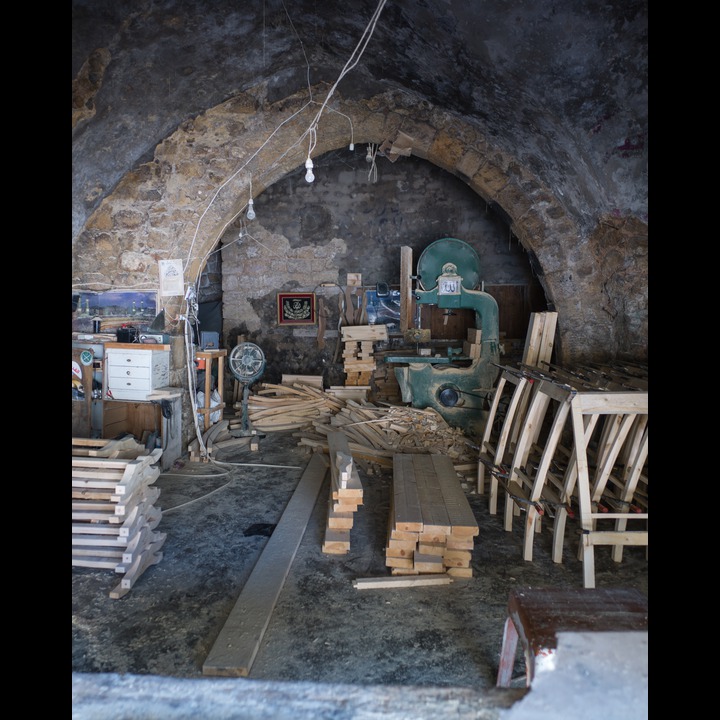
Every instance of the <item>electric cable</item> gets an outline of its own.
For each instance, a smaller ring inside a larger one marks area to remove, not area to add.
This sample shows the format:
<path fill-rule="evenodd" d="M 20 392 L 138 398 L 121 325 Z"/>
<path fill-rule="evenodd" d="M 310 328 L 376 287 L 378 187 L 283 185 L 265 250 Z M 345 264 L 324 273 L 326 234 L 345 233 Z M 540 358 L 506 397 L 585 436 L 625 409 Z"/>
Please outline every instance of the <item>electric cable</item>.
<path fill-rule="evenodd" d="M 381 13 L 387 0 L 380 0 L 370 20 L 353 52 L 328 92 L 319 110 L 311 122 L 308 128 L 286 152 L 279 156 L 279 160 L 293 147 L 294 147 L 311 133 L 311 144 L 314 149 L 313 137 L 315 139 L 317 126 L 329 102 L 337 87 L 346 74 L 357 65 L 374 31 Z M 230 175 L 218 188 L 198 220 L 188 253 L 188 257 L 184 267 L 185 271 L 190 264 L 193 250 L 204 217 L 213 205 L 221 191 L 243 170 L 250 164 L 283 126 L 292 120 L 306 109 L 311 104 L 317 104 L 312 98 L 310 89 L 310 99 L 301 108 L 283 121 L 276 128 L 236 172 Z M 217 236 L 216 241 L 234 220 L 237 215 L 228 221 Z M 307 68 L 309 72 L 310 65 L 306 57 Z M 199 274 L 203 265 L 199 264 Z M 283 3 L 283 6 L 287 14 L 287 9 Z"/>
<path fill-rule="evenodd" d="M 375 29 L 386 0 L 380 0 L 358 43 L 333 84 L 307 129 L 289 149 L 281 155 L 280 160 L 292 148 L 309 136 L 308 158 L 316 145 L 318 124 L 338 85 L 348 72 L 356 66 L 362 56 Z M 312 104 L 317 104 L 313 99 L 309 75 L 310 65 L 302 41 L 298 38 L 307 66 L 309 101 L 278 125 L 259 147 L 247 158 L 245 162 L 220 185 L 213 194 L 197 222 L 183 268 L 183 274 L 189 268 L 202 223 L 222 191 L 253 161 L 280 130 Z M 187 302 L 187 313 L 178 315 L 171 323 L 183 322 L 187 363 L 186 367 L 190 397 L 196 433 L 203 455 L 207 456 L 207 448 L 203 440 L 199 425 L 196 394 L 196 380 L 192 358 L 192 325 L 197 323 L 197 306 Z M 198 265 L 197 277 L 191 287 L 197 284 L 208 257 L 214 252 L 217 241 L 237 217 L 236 215 L 227 221 L 217 235 L 211 249 Z M 283 6 L 296 36 L 296 31 L 283 0 Z M 354 145 L 352 122 L 348 116 L 341 114 L 349 120 L 351 128 L 351 145 Z M 252 199 L 252 174 L 249 181 L 250 195 Z M 245 211 L 246 206 L 241 209 L 239 214 Z M 339 348 L 339 339 L 335 354 Z"/>

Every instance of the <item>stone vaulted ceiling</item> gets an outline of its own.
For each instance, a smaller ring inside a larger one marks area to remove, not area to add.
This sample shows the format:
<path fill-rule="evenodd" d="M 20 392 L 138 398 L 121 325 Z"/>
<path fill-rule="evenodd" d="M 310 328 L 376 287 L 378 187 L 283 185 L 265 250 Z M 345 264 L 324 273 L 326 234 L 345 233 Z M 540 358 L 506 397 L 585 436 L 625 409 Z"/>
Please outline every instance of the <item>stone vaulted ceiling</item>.
<path fill-rule="evenodd" d="M 263 81 L 270 103 L 311 84 L 335 82 L 349 61 L 356 61 L 339 82 L 337 92 L 351 100 L 395 88 L 462 116 L 478 119 L 497 146 L 508 150 L 552 188 L 557 188 L 579 215 L 589 206 L 647 219 L 647 0 L 513 0 L 360 0 L 242 0 L 73 0 L 72 47 L 74 94 L 73 239 L 88 216 L 124 173 L 150 156 L 156 145 L 182 122 Z M 379 7 L 381 11 L 369 36 L 368 24 Z"/>
<path fill-rule="evenodd" d="M 559 313 L 562 352 L 572 355 L 625 352 L 647 354 L 647 48 L 647 1 L 632 0 L 514 0 L 254 0 L 73 0 L 73 287 L 97 287 L 119 283 L 136 288 L 156 278 L 158 257 L 187 257 L 190 281 L 195 280 L 207 255 L 247 200 L 246 178 L 234 174 L 234 166 L 257 157 L 252 190 L 257 193 L 303 165 L 304 158 L 288 121 L 307 98 L 330 99 L 316 151 L 321 154 L 348 145 L 347 113 L 352 113 L 356 142 L 382 142 L 402 125 L 418 141 L 412 152 L 459 177 L 506 219 L 513 233 L 534 257 L 547 296 Z M 227 191 L 210 210 L 205 201 L 222 187 Z M 273 153 L 260 153 L 270 141 Z"/>

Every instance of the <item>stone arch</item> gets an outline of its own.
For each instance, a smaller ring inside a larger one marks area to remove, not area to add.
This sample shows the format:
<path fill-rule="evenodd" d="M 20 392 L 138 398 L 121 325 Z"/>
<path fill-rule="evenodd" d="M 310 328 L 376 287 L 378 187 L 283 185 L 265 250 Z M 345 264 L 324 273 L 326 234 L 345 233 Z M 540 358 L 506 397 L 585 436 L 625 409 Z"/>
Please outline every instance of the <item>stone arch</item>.
<path fill-rule="evenodd" d="M 492 144 L 477 125 L 399 92 L 388 92 L 362 101 L 333 97 L 333 109 L 324 108 L 313 137 L 307 133 L 322 106 L 304 91 L 272 103 L 263 101 L 264 88 L 260 85 L 184 122 L 157 146 L 152 160 L 127 173 L 89 219 L 73 247 L 73 284 L 99 288 L 155 285 L 159 259 L 183 258 L 186 282 L 195 282 L 225 229 L 245 210 L 248 200 L 305 163 L 311 139 L 315 142 L 311 155 L 317 156 L 350 144 L 394 142 L 400 131 L 412 139 L 411 153 L 459 177 L 487 202 L 500 207 L 509 219 L 510 228 L 537 264 L 536 270 L 547 297 L 559 314 L 558 358 L 565 362 L 588 353 L 587 326 L 591 321 L 600 347 L 607 357 L 614 326 L 621 325 L 624 334 L 630 324 L 602 311 L 606 297 L 593 297 L 582 288 L 597 271 L 591 258 L 582 258 L 587 249 L 578 226 L 559 201 L 519 160 Z M 169 317 L 179 313 L 183 300 L 178 297 L 164 306 Z M 314 97 L 321 97 L 322 88 L 313 88 Z M 568 271 L 568 260 L 580 269 Z M 602 243 L 603 233 L 596 233 L 598 243 Z"/>

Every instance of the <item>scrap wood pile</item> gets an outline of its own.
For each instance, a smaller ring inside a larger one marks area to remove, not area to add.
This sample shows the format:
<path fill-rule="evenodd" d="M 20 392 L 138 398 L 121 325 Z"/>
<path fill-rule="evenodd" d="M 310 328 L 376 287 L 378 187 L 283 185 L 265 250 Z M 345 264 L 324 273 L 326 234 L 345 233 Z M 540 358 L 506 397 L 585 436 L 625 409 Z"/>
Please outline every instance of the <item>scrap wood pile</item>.
<path fill-rule="evenodd" d="M 326 420 L 344 406 L 344 401 L 320 388 L 301 382 L 294 382 L 288 385 L 265 383 L 260 384 L 258 389 L 248 398 L 248 420 L 255 430 L 261 432 L 291 430 L 313 425 L 313 421 Z"/>
<path fill-rule="evenodd" d="M 198 439 L 194 438 L 188 445 L 189 458 L 191 462 L 209 462 L 213 459 L 218 460 L 220 451 L 230 451 L 249 446 L 251 450 L 258 450 L 258 444 L 256 433 L 252 431 L 247 435 L 243 434 L 242 425 L 242 420 L 237 418 L 226 418 L 217 422 L 202 434 L 204 452 Z"/>
<path fill-rule="evenodd" d="M 298 430 L 295 434 L 300 444 L 327 453 L 329 433 L 340 430 L 346 435 L 352 455 L 361 463 L 366 471 L 373 471 L 373 465 L 392 469 L 394 453 L 440 453 L 450 457 L 461 475 L 474 476 L 477 466 L 477 453 L 461 429 L 451 427 L 437 411 L 431 408 L 421 409 L 404 406 L 377 406 L 369 402 L 341 396 L 301 382 L 294 382 L 288 385 L 263 383 L 248 400 L 248 417 L 253 429 L 259 432 Z"/>
<path fill-rule="evenodd" d="M 120 598 L 128 592 L 146 568 L 159 562 L 164 554 L 160 551 L 167 535 L 153 531 L 161 520 L 161 510 L 154 506 L 161 492 L 158 488 L 151 487 L 160 474 L 159 461 L 163 451 L 158 447 L 150 452 L 130 437 L 113 440 L 72 438 L 72 567 L 105 568 L 124 575 L 121 581 L 110 593 L 111 598 Z"/>
<path fill-rule="evenodd" d="M 328 450 L 327 434 L 341 429 L 346 435 L 353 457 L 363 464 L 363 469 L 372 472 L 372 464 L 391 469 L 393 453 L 441 453 L 452 458 L 456 470 L 462 475 L 474 477 L 477 469 L 477 452 L 461 429 L 450 427 L 440 413 L 432 408 L 421 409 L 397 405 L 379 407 L 370 402 L 344 397 L 301 382 L 287 384 L 261 383 L 248 400 L 248 418 L 254 430 L 260 432 L 299 430 L 294 434 L 299 440 L 299 444 L 324 452 Z"/>
<path fill-rule="evenodd" d="M 352 455 L 359 461 L 387 468 L 393 468 L 393 455 L 398 452 L 411 453 L 444 454 L 451 458 L 457 471 L 462 475 L 474 473 L 478 464 L 476 454 L 462 431 L 448 425 L 442 416 L 432 408 L 422 409 L 400 406 L 378 407 L 370 403 L 362 404 L 348 400 L 343 408 L 333 415 L 328 422 L 313 422 L 312 429 L 295 434 L 299 439 L 299 444 L 322 448 L 327 448 L 327 435 L 331 432 L 340 430 L 346 435 Z"/>

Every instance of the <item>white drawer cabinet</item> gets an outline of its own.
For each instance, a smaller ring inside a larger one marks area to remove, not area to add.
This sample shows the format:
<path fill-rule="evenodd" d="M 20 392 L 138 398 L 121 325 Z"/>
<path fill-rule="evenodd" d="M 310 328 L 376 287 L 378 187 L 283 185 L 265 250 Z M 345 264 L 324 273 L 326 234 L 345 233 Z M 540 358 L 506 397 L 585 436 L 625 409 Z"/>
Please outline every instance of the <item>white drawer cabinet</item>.
<path fill-rule="evenodd" d="M 169 385 L 170 351 L 156 346 L 146 346 L 131 344 L 118 344 L 118 348 L 113 348 L 111 344 L 106 344 L 105 353 L 105 399 L 145 401 L 150 393 L 155 389 Z"/>

